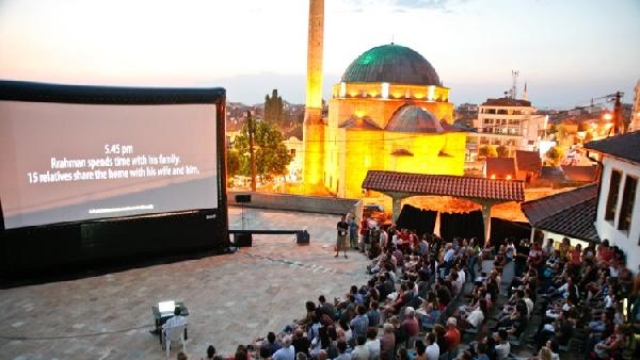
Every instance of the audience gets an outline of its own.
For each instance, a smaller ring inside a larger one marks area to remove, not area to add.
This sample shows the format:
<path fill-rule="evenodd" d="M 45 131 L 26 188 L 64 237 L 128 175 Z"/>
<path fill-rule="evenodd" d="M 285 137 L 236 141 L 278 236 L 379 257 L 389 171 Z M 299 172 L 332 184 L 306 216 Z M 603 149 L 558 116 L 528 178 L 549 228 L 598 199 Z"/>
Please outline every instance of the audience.
<path fill-rule="evenodd" d="M 559 347 L 568 345 L 579 323 L 585 330 L 584 350 L 590 360 L 619 359 L 634 330 L 640 333 L 640 274 L 636 278 L 625 265 L 624 253 L 604 240 L 597 248 L 593 246 L 571 245 L 569 238 L 558 241 L 547 239 L 543 247 L 539 241 L 506 239 L 504 243 L 484 247 L 481 253 L 478 240 L 457 238 L 449 243 L 434 235 L 416 236 L 415 232 L 395 228 L 369 240 L 370 249 L 380 249 L 369 265 L 370 280 L 360 288 L 353 284 L 343 299 L 327 302 L 324 294 L 318 297 L 318 304 L 308 301 L 305 305 L 306 315 L 279 335 L 270 331 L 265 341 L 260 340 L 259 359 L 288 360 L 438 360 L 441 354 L 449 354 L 449 359 L 505 360 L 511 352 L 510 339 L 518 338 L 527 333 L 531 336 L 537 360 L 559 360 Z M 501 271 L 512 262 L 515 275 L 499 308 L 495 305 L 500 295 Z M 477 328 L 479 341 L 466 344 L 462 341 L 461 329 Z M 495 263 L 490 273 L 479 273 L 479 256 Z M 234 360 L 249 360 L 246 350 L 239 347 Z M 498 319 L 487 336 L 485 323 L 490 316 Z M 209 346 L 206 359 L 211 360 L 216 356 L 215 347 Z M 529 324 L 539 319 L 540 326 L 528 333 Z M 535 302 L 542 303 L 542 313 L 534 313 Z M 621 300 L 628 299 L 628 307 L 624 309 Z"/>

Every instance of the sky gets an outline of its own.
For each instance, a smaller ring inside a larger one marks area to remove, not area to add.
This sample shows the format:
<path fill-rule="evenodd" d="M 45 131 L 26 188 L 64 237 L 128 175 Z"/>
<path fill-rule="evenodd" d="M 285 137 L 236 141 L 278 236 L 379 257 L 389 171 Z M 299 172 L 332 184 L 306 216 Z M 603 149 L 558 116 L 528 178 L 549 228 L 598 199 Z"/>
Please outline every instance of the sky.
<path fill-rule="evenodd" d="M 0 79 L 76 84 L 141 86 L 219 86 L 227 88 L 227 100 L 249 104 L 261 103 L 274 88 L 287 101 L 297 103 L 305 102 L 307 32 L 309 2 L 305 0 L 0 0 Z M 455 105 L 466 102 L 480 103 L 489 98 L 500 97 L 512 84 L 512 70 L 518 70 L 519 94 L 526 81 L 529 100 L 540 109 L 558 108 L 565 109 L 586 105 L 593 99 L 623 90 L 623 102 L 631 102 L 635 85 L 640 79 L 640 0 L 325 0 L 325 22 L 323 83 L 325 100 L 331 97 L 331 85 L 339 83 L 342 73 L 354 59 L 371 48 L 393 42 L 419 51 L 435 68 L 444 86 L 451 88 L 450 99 Z"/>

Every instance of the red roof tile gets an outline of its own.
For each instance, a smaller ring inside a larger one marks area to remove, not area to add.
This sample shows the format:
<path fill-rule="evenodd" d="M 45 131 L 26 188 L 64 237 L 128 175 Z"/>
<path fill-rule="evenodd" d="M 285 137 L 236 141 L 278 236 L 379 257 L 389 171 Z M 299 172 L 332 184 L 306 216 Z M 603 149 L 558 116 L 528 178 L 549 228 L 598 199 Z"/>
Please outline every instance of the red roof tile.
<path fill-rule="evenodd" d="M 538 152 L 532 151 L 516 150 L 515 155 L 516 169 L 520 171 L 539 173 L 542 167 L 542 162 L 540 156 Z"/>
<path fill-rule="evenodd" d="M 481 178 L 441 175 L 431 175 L 385 171 L 369 170 L 362 185 L 364 189 L 377 191 L 385 193 L 392 192 L 410 193 L 416 195 L 425 195 L 448 196 L 489 200 L 495 200 L 501 202 L 516 201 L 520 202 L 524 201 L 524 184 L 520 181 L 494 180 Z"/>
<path fill-rule="evenodd" d="M 505 179 L 510 176 L 513 179 L 515 179 L 516 172 L 514 158 L 498 158 L 488 157 L 485 161 L 485 175 L 487 178 L 491 178 L 495 176 L 494 178 L 501 179 Z"/>
<path fill-rule="evenodd" d="M 596 181 L 597 169 L 597 165 L 587 166 L 582 166 L 565 165 L 561 166 L 567 180 L 574 182 L 582 182 L 587 183 Z"/>

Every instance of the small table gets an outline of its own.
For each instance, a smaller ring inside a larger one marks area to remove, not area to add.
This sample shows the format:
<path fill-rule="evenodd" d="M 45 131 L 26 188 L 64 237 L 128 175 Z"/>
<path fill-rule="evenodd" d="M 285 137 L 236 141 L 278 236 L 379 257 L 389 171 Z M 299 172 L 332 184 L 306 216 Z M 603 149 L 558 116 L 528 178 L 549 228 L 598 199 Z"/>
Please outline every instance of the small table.
<path fill-rule="evenodd" d="M 160 312 L 157 304 L 152 307 L 152 312 L 154 317 L 155 325 L 155 329 L 150 332 L 156 335 L 161 335 L 162 331 L 162 327 L 165 322 L 170 318 L 174 316 L 174 313 L 162 313 Z M 188 308 L 186 306 L 183 302 L 176 302 L 175 306 L 180 309 L 180 316 L 188 316 L 189 314 Z M 187 327 L 185 329 L 185 340 L 188 339 Z M 160 343 L 162 343 L 162 336 L 160 336 Z"/>

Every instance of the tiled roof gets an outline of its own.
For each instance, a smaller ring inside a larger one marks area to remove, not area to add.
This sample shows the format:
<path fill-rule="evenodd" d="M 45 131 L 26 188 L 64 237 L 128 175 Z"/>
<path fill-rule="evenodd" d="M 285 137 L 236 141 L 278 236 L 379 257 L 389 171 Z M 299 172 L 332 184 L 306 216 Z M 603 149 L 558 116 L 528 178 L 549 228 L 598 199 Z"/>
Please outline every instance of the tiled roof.
<path fill-rule="evenodd" d="M 538 152 L 532 151 L 516 150 L 515 155 L 516 167 L 518 171 L 521 171 L 538 173 L 541 171 L 542 163 L 540 156 Z"/>
<path fill-rule="evenodd" d="M 382 130 L 370 117 L 366 116 L 361 118 L 352 116 L 339 125 L 339 127 L 351 130 Z"/>
<path fill-rule="evenodd" d="M 521 208 L 525 215 L 529 220 L 530 224 L 534 227 L 564 235 L 588 241 L 598 242 L 599 238 L 594 225 L 596 213 L 597 197 L 597 183 L 593 183 L 573 190 L 550 196 L 535 200 L 525 202 L 521 204 Z"/>
<path fill-rule="evenodd" d="M 597 167 L 596 165 L 588 166 L 583 166 L 563 165 L 562 169 L 565 175 L 566 181 L 577 182 L 583 182 L 587 183 L 596 181 Z"/>
<path fill-rule="evenodd" d="M 542 166 L 540 174 L 540 178 L 545 179 L 551 181 L 560 183 L 565 181 L 565 176 L 560 167 L 552 166 Z"/>
<path fill-rule="evenodd" d="M 430 175 L 387 171 L 369 170 L 361 188 L 382 192 L 398 192 L 422 195 L 448 196 L 489 200 L 495 200 L 501 202 L 516 201 L 520 202 L 524 201 L 524 187 L 522 181 L 495 180 L 480 178 L 441 175 Z"/>
<path fill-rule="evenodd" d="M 592 141 L 585 144 L 584 149 L 593 150 L 633 162 L 640 163 L 640 131 L 636 131 L 634 132 L 628 133 L 607 138 L 602 140 Z"/>
<path fill-rule="evenodd" d="M 499 179 L 506 179 L 509 175 L 513 180 L 515 177 L 515 163 L 513 158 L 506 158 L 488 157 L 485 161 L 486 177 L 491 178 L 494 176 Z"/>

